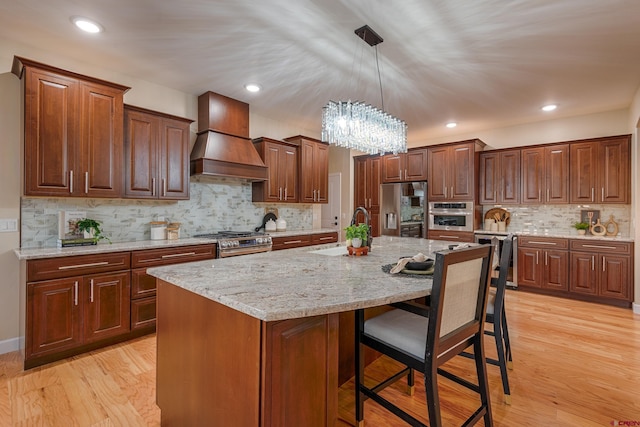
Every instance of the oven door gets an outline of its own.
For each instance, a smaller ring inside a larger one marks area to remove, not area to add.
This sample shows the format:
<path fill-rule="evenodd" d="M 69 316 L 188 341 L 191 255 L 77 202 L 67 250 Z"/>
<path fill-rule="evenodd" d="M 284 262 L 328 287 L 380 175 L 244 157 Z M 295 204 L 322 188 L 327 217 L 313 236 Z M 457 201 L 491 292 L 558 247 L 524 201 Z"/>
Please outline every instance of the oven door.
<path fill-rule="evenodd" d="M 473 211 L 445 210 L 431 210 L 429 213 L 429 229 L 434 230 L 472 232 L 474 231 L 473 222 Z"/>

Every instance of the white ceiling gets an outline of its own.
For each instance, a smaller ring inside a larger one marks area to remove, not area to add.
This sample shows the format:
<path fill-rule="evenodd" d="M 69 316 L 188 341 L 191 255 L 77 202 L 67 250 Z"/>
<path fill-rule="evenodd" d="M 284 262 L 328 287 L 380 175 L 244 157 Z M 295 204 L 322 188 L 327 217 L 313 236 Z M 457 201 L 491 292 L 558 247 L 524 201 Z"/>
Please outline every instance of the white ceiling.
<path fill-rule="evenodd" d="M 408 122 L 410 142 L 446 134 L 445 123 L 452 120 L 460 122 L 456 133 L 628 107 L 640 84 L 640 0 L 200 0 L 0 0 L 0 37 L 43 48 L 56 54 L 197 95 L 210 90 L 250 103 L 252 111 L 277 120 L 293 121 L 301 127 L 319 131 L 321 110 L 328 100 L 359 100 L 380 106 L 380 96 L 373 49 L 354 34 L 355 29 L 368 23 L 385 41 L 378 46 L 386 111 Z M 99 21 L 107 31 L 99 35 L 82 34 L 69 23 L 72 15 L 82 15 Z M 258 94 L 248 94 L 242 87 L 247 82 L 258 82 L 264 89 Z M 554 113 L 541 113 L 540 107 L 548 102 L 560 105 Z"/>

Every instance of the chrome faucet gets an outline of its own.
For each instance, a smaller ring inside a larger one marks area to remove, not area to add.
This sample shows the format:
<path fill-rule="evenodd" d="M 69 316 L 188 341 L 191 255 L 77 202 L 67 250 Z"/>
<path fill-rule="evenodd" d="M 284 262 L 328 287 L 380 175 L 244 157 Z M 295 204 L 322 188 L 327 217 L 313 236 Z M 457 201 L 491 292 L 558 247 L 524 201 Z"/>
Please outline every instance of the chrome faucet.
<path fill-rule="evenodd" d="M 363 207 L 357 207 L 354 211 L 350 225 L 356 225 L 357 217 L 358 212 L 363 212 L 365 219 L 365 223 L 367 226 L 368 231 L 367 232 L 366 245 L 369 249 L 370 252 L 372 248 L 372 240 L 373 240 L 372 236 L 371 227 L 369 221 L 369 214 L 367 210 Z"/>

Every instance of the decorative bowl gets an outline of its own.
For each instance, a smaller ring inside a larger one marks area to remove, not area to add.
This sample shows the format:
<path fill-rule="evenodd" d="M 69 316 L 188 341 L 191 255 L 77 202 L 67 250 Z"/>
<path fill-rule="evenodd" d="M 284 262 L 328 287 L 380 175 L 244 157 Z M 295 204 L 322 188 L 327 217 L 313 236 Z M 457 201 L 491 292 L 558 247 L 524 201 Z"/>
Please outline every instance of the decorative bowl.
<path fill-rule="evenodd" d="M 424 261 L 419 262 L 417 261 L 410 261 L 405 265 L 405 269 L 410 270 L 418 271 L 422 271 L 430 269 L 433 265 L 434 264 L 434 260 L 429 258 Z"/>

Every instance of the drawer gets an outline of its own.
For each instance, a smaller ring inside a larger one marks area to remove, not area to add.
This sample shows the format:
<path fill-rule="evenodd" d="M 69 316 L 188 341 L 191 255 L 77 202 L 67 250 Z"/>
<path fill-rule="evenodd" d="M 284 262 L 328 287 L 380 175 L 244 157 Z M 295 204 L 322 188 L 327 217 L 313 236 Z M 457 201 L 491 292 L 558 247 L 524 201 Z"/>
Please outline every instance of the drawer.
<path fill-rule="evenodd" d="M 633 243 L 629 242 L 613 242 L 598 240 L 591 240 L 577 239 L 570 241 L 570 247 L 572 251 L 596 252 L 605 254 L 613 252 L 616 254 L 622 254 L 631 255 L 633 248 Z"/>
<path fill-rule="evenodd" d="M 216 244 L 205 244 L 201 245 L 184 246 L 168 248 L 133 251 L 131 254 L 131 262 L 132 268 L 147 267 L 165 265 L 188 262 L 215 258 L 216 254 Z"/>
<path fill-rule="evenodd" d="M 518 236 L 518 247 L 525 247 L 545 249 L 567 250 L 569 246 L 568 239 L 560 238 L 552 238 L 532 236 Z"/>
<path fill-rule="evenodd" d="M 428 235 L 429 239 L 438 240 L 443 240 L 455 242 L 466 242 L 470 243 L 474 242 L 474 232 L 443 231 L 429 230 Z"/>
<path fill-rule="evenodd" d="M 150 328 L 155 328 L 156 324 L 156 296 L 131 301 L 131 331 Z"/>
<path fill-rule="evenodd" d="M 279 237 L 272 237 L 272 250 L 278 250 L 299 247 L 308 246 L 312 245 L 312 235 L 295 235 L 297 236 Z"/>
<path fill-rule="evenodd" d="M 337 242 L 338 240 L 338 233 L 336 232 L 330 233 L 332 232 L 328 233 L 312 234 L 312 243 L 313 245 L 320 244 Z"/>
<path fill-rule="evenodd" d="M 27 260 L 27 282 L 34 282 L 38 281 L 106 272 L 130 269 L 131 261 L 130 252 L 118 252 L 116 253 L 107 253 L 91 255 L 83 255 L 32 260 Z"/>
<path fill-rule="evenodd" d="M 156 277 L 146 274 L 147 268 L 139 268 L 137 269 L 132 269 L 131 274 L 131 299 L 135 299 L 144 297 L 155 296 L 156 294 Z"/>

